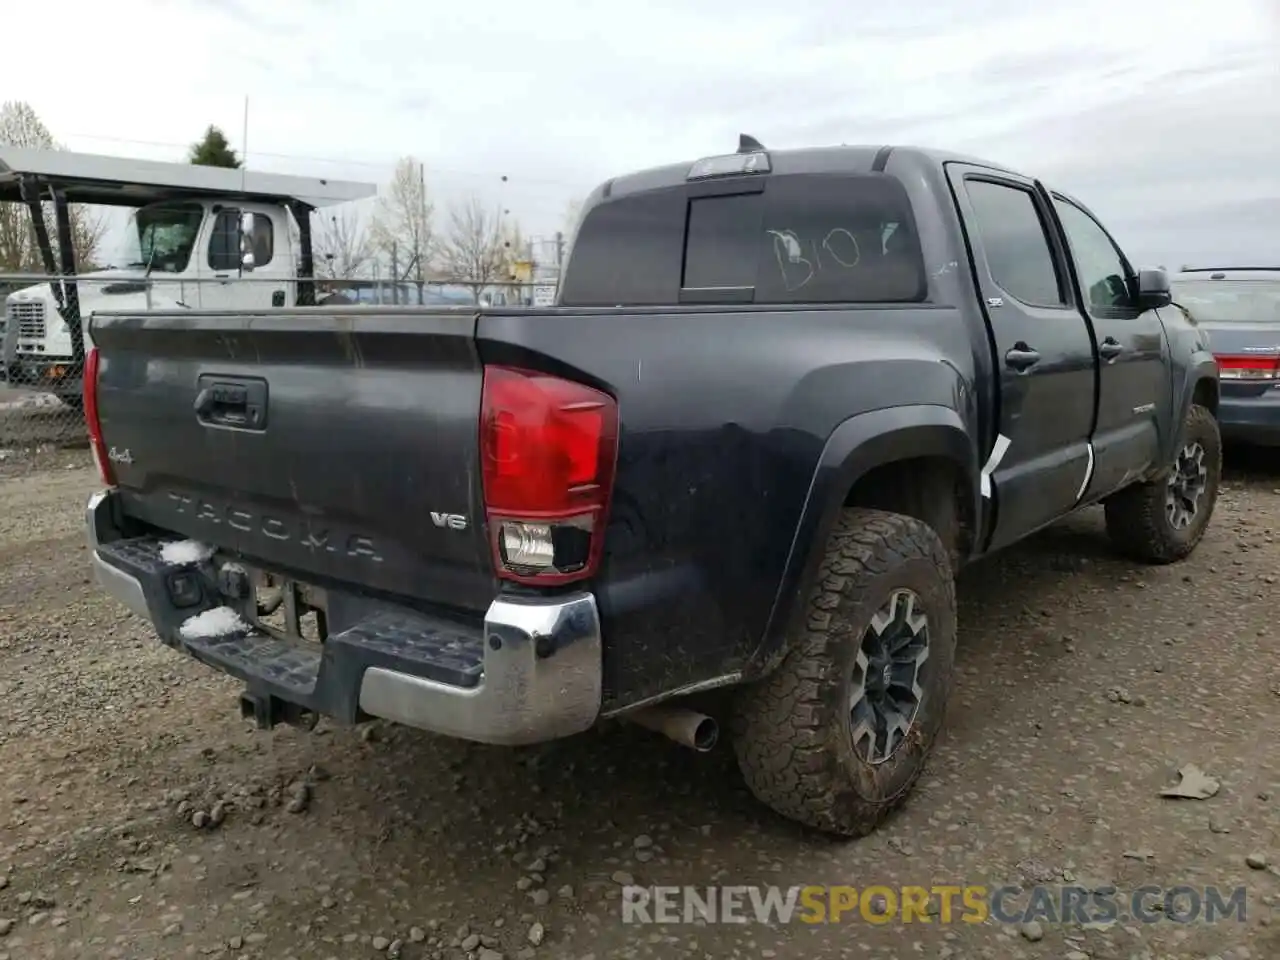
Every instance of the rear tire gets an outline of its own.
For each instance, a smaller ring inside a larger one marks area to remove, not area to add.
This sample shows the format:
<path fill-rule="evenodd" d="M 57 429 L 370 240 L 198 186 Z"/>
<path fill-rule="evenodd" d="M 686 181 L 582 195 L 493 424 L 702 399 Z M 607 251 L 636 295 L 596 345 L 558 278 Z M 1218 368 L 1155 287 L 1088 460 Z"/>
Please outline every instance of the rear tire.
<path fill-rule="evenodd" d="M 1134 560 L 1150 564 L 1167 564 L 1184 559 L 1194 550 L 1204 535 L 1214 510 L 1220 486 L 1222 469 L 1222 443 L 1216 417 L 1205 407 L 1193 404 L 1188 413 L 1181 442 L 1168 473 L 1157 480 L 1132 486 L 1112 496 L 1104 507 L 1108 534 L 1117 550 Z"/>
<path fill-rule="evenodd" d="M 775 672 L 738 692 L 734 708 L 733 737 L 739 767 L 754 796 L 783 816 L 826 832 L 851 838 L 872 832 L 906 797 L 919 776 L 941 727 L 953 681 L 956 616 L 952 568 L 947 549 L 933 529 L 915 518 L 876 510 L 845 509 L 828 543 L 816 586 L 809 600 L 807 621 Z"/>

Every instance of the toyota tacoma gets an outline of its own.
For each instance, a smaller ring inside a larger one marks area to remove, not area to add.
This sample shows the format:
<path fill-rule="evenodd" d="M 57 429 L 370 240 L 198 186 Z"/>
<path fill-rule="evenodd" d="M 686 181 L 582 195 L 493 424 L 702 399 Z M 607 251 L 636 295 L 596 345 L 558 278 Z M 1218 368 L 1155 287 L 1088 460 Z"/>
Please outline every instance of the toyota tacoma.
<path fill-rule="evenodd" d="M 197 310 L 93 315 L 84 407 L 104 486 L 86 508 L 91 561 L 103 589 L 154 626 L 162 642 L 244 682 L 241 710 L 262 724 L 382 719 L 481 743 L 521 745 L 574 735 L 607 718 L 629 718 L 705 751 L 723 722 L 749 789 L 780 814 L 838 836 L 866 835 L 910 792 L 939 733 L 954 680 L 956 570 L 1088 506 L 1102 504 L 1114 547 L 1139 563 L 1175 563 L 1196 548 L 1213 513 L 1221 472 L 1218 367 L 1201 331 L 1173 306 L 1165 271 L 1136 268 L 1088 207 L 1037 179 L 980 159 L 900 146 L 769 150 L 744 135 L 737 152 L 616 177 L 590 194 L 552 306 Z M 717 688 L 727 704 L 719 718 L 691 707 Z"/>

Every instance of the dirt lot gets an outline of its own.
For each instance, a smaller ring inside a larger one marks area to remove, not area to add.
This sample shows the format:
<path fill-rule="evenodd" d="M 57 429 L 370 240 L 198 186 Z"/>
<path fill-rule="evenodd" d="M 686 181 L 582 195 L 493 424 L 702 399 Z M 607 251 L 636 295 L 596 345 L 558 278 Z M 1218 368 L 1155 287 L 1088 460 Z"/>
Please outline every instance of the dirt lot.
<path fill-rule="evenodd" d="M 80 411 L 57 400 L 53 395 L 15 388 L 0 382 L 0 478 L 46 469 L 67 458 L 66 445 L 83 445 L 86 431 L 83 416 Z M 81 454 L 76 457 L 76 462 L 84 462 Z"/>
<path fill-rule="evenodd" d="M 1237 458 L 1208 537 L 1189 563 L 1162 569 L 1136 569 L 1110 556 L 1097 512 L 1089 512 L 964 575 L 961 585 L 960 677 L 948 733 L 912 803 L 879 834 L 862 842 L 838 843 L 803 833 L 754 805 L 739 784 L 728 749 L 698 756 L 637 728 L 617 727 L 536 750 L 489 749 L 388 728 L 255 731 L 235 713 L 236 685 L 158 645 L 145 625 L 97 594 L 88 579 L 79 515 L 94 478 L 80 457 L 51 470 L 0 480 L 0 958 L 407 958 L 623 957 L 1118 958 L 1275 958 L 1280 951 L 1280 760 L 1280 652 L 1276 651 L 1280 564 L 1280 458 Z M 643 884 L 1024 884 L 1032 882 L 1248 888 L 1246 922 L 1081 924 L 913 923 L 623 925 L 619 900 L 623 872 Z M 1191 762 L 1221 783 L 1210 800 L 1163 800 L 1158 792 Z"/>

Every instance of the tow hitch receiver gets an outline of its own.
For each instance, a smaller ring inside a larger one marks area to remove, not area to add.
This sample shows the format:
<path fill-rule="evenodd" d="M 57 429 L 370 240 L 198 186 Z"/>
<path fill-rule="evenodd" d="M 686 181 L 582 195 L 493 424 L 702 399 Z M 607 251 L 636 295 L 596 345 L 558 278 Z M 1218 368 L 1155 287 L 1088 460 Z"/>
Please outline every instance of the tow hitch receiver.
<path fill-rule="evenodd" d="M 314 729 L 318 721 L 318 715 L 310 710 L 268 694 L 261 694 L 247 689 L 240 694 L 240 714 L 243 719 L 253 719 L 258 729 L 269 730 L 282 723 L 308 730 Z"/>

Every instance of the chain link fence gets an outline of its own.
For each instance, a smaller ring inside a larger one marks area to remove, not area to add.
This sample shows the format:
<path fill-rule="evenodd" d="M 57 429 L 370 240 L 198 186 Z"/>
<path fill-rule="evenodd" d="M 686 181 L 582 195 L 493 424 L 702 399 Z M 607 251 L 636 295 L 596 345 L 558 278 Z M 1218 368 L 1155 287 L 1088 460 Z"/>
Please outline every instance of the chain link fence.
<path fill-rule="evenodd" d="M 0 294 L 4 299 L 2 351 L 0 365 L 0 477 L 75 457 L 77 450 L 89 464 L 85 423 L 79 399 L 69 394 L 69 384 L 78 383 L 79 377 L 70 376 L 74 358 L 69 355 L 63 367 L 41 363 L 58 345 L 66 344 L 65 353 L 71 355 L 70 338 L 56 301 L 52 300 L 50 278 L 37 275 L 0 275 Z M 47 378 L 61 373 L 66 381 L 61 388 L 49 388 Z"/>
<path fill-rule="evenodd" d="M 289 278 L 245 275 L 201 278 L 142 277 L 119 273 L 108 276 L 64 278 L 43 274 L 0 274 L 0 298 L 4 306 L 0 328 L 0 477 L 61 465 L 90 464 L 82 398 L 83 349 L 79 335 L 81 320 L 96 311 L 120 312 L 191 308 L 238 311 L 280 308 L 297 303 L 299 283 Z M 545 306 L 554 299 L 555 284 L 502 282 L 490 283 L 447 280 L 397 283 L 363 279 L 316 279 L 314 300 L 323 307 L 430 306 Z"/>

